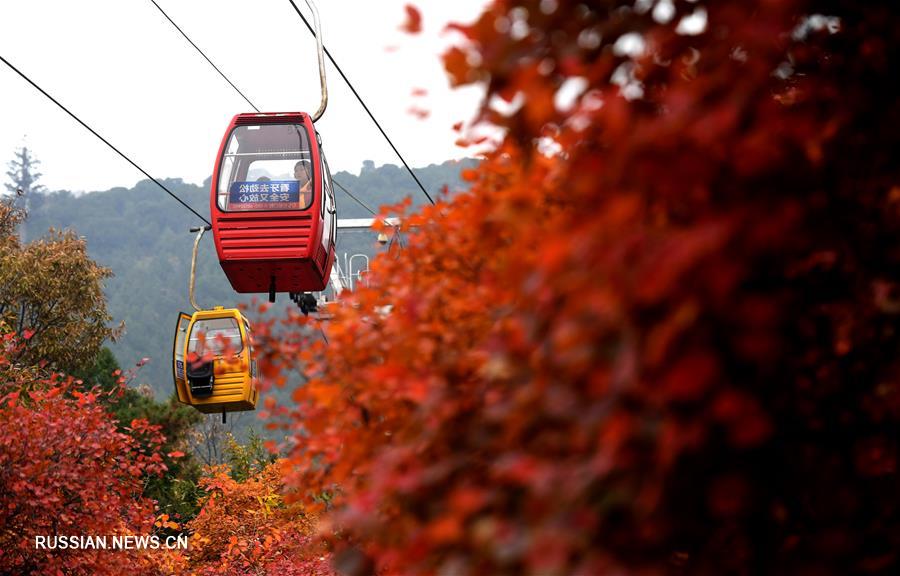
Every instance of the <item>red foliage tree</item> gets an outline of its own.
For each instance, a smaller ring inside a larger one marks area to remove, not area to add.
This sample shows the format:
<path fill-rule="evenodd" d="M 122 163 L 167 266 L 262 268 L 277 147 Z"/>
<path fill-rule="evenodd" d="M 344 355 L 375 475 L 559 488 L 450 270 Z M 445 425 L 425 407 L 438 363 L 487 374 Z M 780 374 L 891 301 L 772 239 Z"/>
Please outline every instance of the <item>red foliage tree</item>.
<path fill-rule="evenodd" d="M 155 502 L 142 496 L 144 479 L 149 475 L 161 474 L 166 468 L 157 449 L 163 441 L 158 428 L 140 420 L 132 421 L 129 434 L 117 432 L 117 424 L 98 401 L 95 393 L 80 390 L 75 381 L 56 375 L 42 378 L 40 370 L 15 366 L 6 361 L 4 350 L 0 348 L 0 572 L 7 574 L 99 574 L 154 573 L 156 564 L 152 557 L 137 551 L 123 552 L 99 549 L 61 549 L 55 537 L 103 536 L 146 534 L 153 529 Z M 15 340 L 11 336 L 3 338 L 4 349 L 15 345 Z M 46 537 L 44 548 L 37 545 L 37 536 Z"/>
<path fill-rule="evenodd" d="M 203 499 L 201 512 L 186 526 L 192 533 L 190 551 L 184 554 L 178 554 L 175 572 L 206 575 L 226 574 L 231 575 L 245 575 L 299 576 L 332 574 L 326 551 L 314 536 L 313 522 L 298 504 L 285 505 L 283 493 L 284 487 L 278 465 L 276 461 L 243 481 L 233 479 L 227 467 L 212 468 L 201 483 L 208 495 Z"/>
<path fill-rule="evenodd" d="M 375 261 L 372 288 L 350 295 L 330 326 L 328 347 L 288 335 L 269 344 L 268 366 L 289 369 L 305 362 L 308 382 L 294 392 L 297 407 L 271 408 L 296 430 L 289 483 L 316 496 L 333 493 L 337 506 L 330 520 L 356 548 L 342 554 L 347 571 L 364 572 L 373 565 L 392 572 L 599 574 L 810 574 L 893 573 L 898 565 L 897 423 L 900 418 L 900 172 L 896 159 L 900 105 L 888 81 L 899 67 L 900 17 L 889 2 L 750 0 L 743 2 L 593 2 L 498 0 L 472 25 L 456 27 L 467 39 L 446 55 L 447 70 L 456 84 L 481 83 L 488 89 L 480 119 L 504 129 L 506 139 L 469 177 L 472 191 L 404 220 L 414 230 L 405 250 Z M 498 99 L 512 104 L 505 115 L 495 110 Z"/>

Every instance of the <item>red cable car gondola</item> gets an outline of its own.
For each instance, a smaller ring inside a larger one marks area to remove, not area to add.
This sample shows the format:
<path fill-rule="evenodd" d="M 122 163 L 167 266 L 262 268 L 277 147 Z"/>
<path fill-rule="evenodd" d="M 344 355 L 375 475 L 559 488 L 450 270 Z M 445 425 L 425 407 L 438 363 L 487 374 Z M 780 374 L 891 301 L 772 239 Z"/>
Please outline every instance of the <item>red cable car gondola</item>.
<path fill-rule="evenodd" d="M 234 290 L 240 293 L 268 293 L 271 302 L 277 292 L 297 293 L 323 290 L 327 284 L 334 257 L 336 214 L 331 175 L 312 118 L 306 113 L 277 113 L 241 114 L 234 117 L 223 139 L 211 185 L 211 213 L 216 250 L 222 267 Z"/>
<path fill-rule="evenodd" d="M 239 114 L 233 118 L 222 141 L 211 182 L 211 206 L 212 228 L 219 261 L 234 290 L 240 293 L 269 293 L 269 301 L 274 301 L 276 292 L 289 292 L 296 301 L 303 293 L 323 290 L 328 282 L 334 257 L 336 225 L 336 209 L 330 172 L 322 150 L 321 139 L 313 124 L 322 116 L 327 105 L 327 96 L 321 28 L 315 3 L 305 0 L 313 13 L 322 99 L 318 109 L 312 116 L 303 112 Z"/>

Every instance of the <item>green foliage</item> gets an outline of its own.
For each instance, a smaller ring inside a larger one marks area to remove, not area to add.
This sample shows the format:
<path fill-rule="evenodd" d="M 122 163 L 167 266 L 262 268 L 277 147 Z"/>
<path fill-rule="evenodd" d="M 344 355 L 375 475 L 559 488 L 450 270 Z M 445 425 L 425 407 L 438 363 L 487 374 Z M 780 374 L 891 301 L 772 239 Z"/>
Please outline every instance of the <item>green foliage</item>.
<path fill-rule="evenodd" d="M 225 450 L 226 458 L 230 468 L 230 475 L 236 482 L 244 482 L 256 475 L 276 460 L 276 456 L 270 453 L 265 447 L 262 438 L 251 429 L 248 433 L 247 442 L 243 444 L 237 442 L 233 436 L 229 437 L 228 443 Z"/>
<path fill-rule="evenodd" d="M 149 180 L 143 180 L 130 189 L 120 188 L 78 195 L 65 191 L 32 195 L 30 226 L 35 230 L 48 228 L 75 229 L 85 236 L 91 257 L 114 271 L 116 275 L 105 283 L 109 311 L 116 320 L 125 322 L 125 333 L 110 347 L 123 367 L 133 366 L 147 356 L 151 359 L 141 370 L 139 380 L 150 385 L 157 397 L 166 396 L 172 391 L 172 338 L 178 311 L 189 311 L 188 284 L 193 235 L 188 233 L 189 228 L 197 224 L 196 218 L 175 203 Z M 374 210 L 385 204 L 394 204 L 409 195 L 416 206 L 426 201 L 409 174 L 400 168 L 388 165 L 377 168 L 372 164 L 359 177 L 342 171 L 334 174 L 334 179 Z M 199 250 L 196 287 L 198 303 L 202 306 L 223 305 L 227 307 L 252 301 L 253 295 L 239 295 L 234 292 L 218 265 L 211 237 L 205 237 Z M 475 164 L 473 160 L 447 162 L 416 169 L 416 174 L 432 196 L 438 196 L 445 185 L 452 191 L 467 187 L 459 177 L 460 171 Z M 371 257 L 381 248 L 375 242 L 376 233 L 361 231 L 339 231 L 337 240 L 338 260 L 343 265 L 343 254 L 364 253 Z M 201 214 L 209 215 L 208 181 L 202 186 L 188 184 L 179 179 L 166 179 L 163 183 Z M 339 218 L 366 218 L 372 215 L 336 186 L 336 200 Z M 292 306 L 286 299 L 279 297 L 279 305 Z"/>
<path fill-rule="evenodd" d="M 103 392 L 110 393 L 120 387 L 120 377 L 117 371 L 120 371 L 120 367 L 113 353 L 108 347 L 104 346 L 97 355 L 92 365 L 77 371 L 73 371 L 73 376 L 84 381 L 89 387 L 98 386 Z M 127 392 L 133 392 L 133 390 L 127 390 Z"/>
<path fill-rule="evenodd" d="M 105 339 L 115 336 L 117 331 L 108 327 L 111 317 L 107 312 L 103 289 L 103 281 L 111 276 L 111 271 L 99 265 L 88 256 L 85 241 L 72 231 L 59 232 L 51 229 L 45 238 L 26 243 L 20 242 L 14 231 L 25 213 L 7 201 L 0 205 L 0 267 L 0 324 L 26 341 L 12 357 L 13 361 L 32 365 L 44 360 L 62 371 L 78 370 L 91 362 Z"/>
<path fill-rule="evenodd" d="M 104 347 L 91 367 L 75 375 L 83 381 L 87 389 L 96 386 L 108 394 L 101 395 L 107 402 L 107 409 L 118 423 L 118 430 L 126 431 L 134 420 L 145 420 L 158 427 L 165 439 L 159 451 L 170 456 L 167 473 L 163 476 L 147 477 L 144 495 L 157 500 L 160 511 L 179 521 L 191 518 L 197 513 L 197 502 L 202 492 L 198 485 L 202 467 L 186 449 L 192 429 L 200 422 L 201 416 L 197 411 L 178 402 L 174 394 L 162 402 L 156 401 L 148 387 L 137 389 L 126 386 L 117 361 L 109 348 Z"/>

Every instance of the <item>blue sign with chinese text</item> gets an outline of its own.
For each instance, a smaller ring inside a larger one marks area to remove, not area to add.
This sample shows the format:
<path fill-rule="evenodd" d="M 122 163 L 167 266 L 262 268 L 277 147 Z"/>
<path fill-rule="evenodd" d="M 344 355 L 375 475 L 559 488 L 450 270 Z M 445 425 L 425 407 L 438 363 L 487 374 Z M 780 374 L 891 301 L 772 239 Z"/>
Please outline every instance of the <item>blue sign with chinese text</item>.
<path fill-rule="evenodd" d="M 301 192 L 299 182 L 295 180 L 288 180 L 284 181 L 261 181 L 249 182 L 237 181 L 232 183 L 229 193 L 229 210 L 278 210 L 301 209 L 306 207 L 309 192 L 305 190 Z"/>

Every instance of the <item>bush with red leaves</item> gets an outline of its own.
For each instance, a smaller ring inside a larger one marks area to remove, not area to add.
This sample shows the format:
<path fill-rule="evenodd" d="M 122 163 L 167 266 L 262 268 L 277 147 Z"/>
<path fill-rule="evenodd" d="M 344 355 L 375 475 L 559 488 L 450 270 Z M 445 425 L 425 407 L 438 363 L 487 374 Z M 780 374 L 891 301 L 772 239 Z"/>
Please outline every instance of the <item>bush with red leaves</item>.
<path fill-rule="evenodd" d="M 497 0 L 472 25 L 455 27 L 465 38 L 446 55 L 446 66 L 455 84 L 481 84 L 488 89 L 480 119 L 504 130 L 504 142 L 467 176 L 473 190 L 406 219 L 408 248 L 375 261 L 371 287 L 349 296 L 328 329 L 329 346 L 286 335 L 268 345 L 268 365 L 289 368 L 305 363 L 309 381 L 293 393 L 298 405 L 274 409 L 296 433 L 289 484 L 318 498 L 334 496 L 333 528 L 339 529 L 349 572 L 513 574 L 877 574 L 897 571 L 899 544 L 897 459 L 900 406 L 900 104 L 890 81 L 899 68 L 900 15 L 890 2 L 751 0 L 741 2 Z"/>
<path fill-rule="evenodd" d="M 164 440 L 158 428 L 141 419 L 133 421 L 127 433 L 117 432 L 117 423 L 105 409 L 94 392 L 85 391 L 71 378 L 41 375 L 41 370 L 10 365 L 3 352 L 16 345 L 12 335 L 3 337 L 0 350 L 0 572 L 7 574 L 90 574 L 155 573 L 155 560 L 143 552 L 95 549 L 60 549 L 54 537 L 111 537 L 151 533 L 155 517 L 155 501 L 143 496 L 144 482 L 148 475 L 162 474 L 167 468 L 158 450 Z M 36 538 L 45 537 L 45 547 L 38 547 Z"/>

